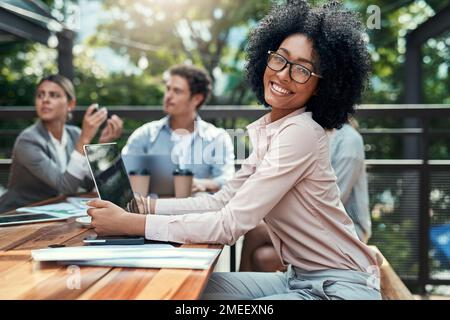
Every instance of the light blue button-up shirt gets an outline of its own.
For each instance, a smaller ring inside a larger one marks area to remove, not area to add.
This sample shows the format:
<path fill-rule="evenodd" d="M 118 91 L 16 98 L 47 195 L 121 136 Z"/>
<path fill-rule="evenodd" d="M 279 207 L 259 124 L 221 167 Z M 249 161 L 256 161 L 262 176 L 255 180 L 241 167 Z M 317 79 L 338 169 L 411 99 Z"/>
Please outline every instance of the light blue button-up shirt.
<path fill-rule="evenodd" d="M 235 172 L 234 163 L 234 148 L 229 134 L 223 129 L 204 121 L 197 115 L 194 125 L 195 129 L 190 143 L 190 153 L 184 163 L 178 163 L 184 168 L 191 170 L 194 174 L 194 178 L 205 178 L 212 179 L 221 186 L 228 180 L 232 178 Z M 159 120 L 150 122 L 138 128 L 129 138 L 126 145 L 121 152 L 124 154 L 141 154 L 164 155 L 172 155 L 172 160 L 176 163 L 178 162 L 174 153 L 174 147 L 177 142 L 177 137 L 170 126 L 169 115 Z"/>
<path fill-rule="evenodd" d="M 362 241 L 367 242 L 371 235 L 371 219 L 369 209 L 368 186 L 365 164 L 364 144 L 361 136 L 354 128 L 346 123 L 340 130 L 336 130 L 330 139 L 330 144 L 331 164 L 337 177 L 337 181 L 341 194 L 341 199 L 348 214 L 354 222 L 358 236 Z"/>

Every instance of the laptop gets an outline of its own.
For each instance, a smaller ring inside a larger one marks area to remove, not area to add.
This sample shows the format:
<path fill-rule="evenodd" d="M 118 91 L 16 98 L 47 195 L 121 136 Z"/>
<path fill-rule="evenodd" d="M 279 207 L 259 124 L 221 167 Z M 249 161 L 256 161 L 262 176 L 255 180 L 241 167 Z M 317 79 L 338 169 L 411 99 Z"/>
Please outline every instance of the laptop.
<path fill-rule="evenodd" d="M 104 144 L 96 144 L 84 145 L 85 156 L 86 156 L 93 179 L 99 195 L 100 199 L 109 201 L 126 210 L 128 203 L 134 199 L 134 195 L 130 183 L 129 179 L 118 148 L 117 143 L 106 143 Z"/>
<path fill-rule="evenodd" d="M 173 171 L 178 167 L 172 160 L 170 155 L 164 155 L 158 154 L 154 155 L 130 154 L 126 154 L 122 156 L 127 173 L 129 174 L 133 172 L 137 174 L 145 170 L 151 175 L 149 193 L 156 194 L 159 196 L 173 196 L 175 192 L 174 193 Z"/>
<path fill-rule="evenodd" d="M 0 216 L 0 227 L 5 226 L 10 226 L 22 224 L 37 223 L 47 222 L 54 221 L 67 220 L 67 217 L 63 217 L 59 215 L 48 214 L 40 213 L 27 213 L 23 214 L 15 214 Z"/>

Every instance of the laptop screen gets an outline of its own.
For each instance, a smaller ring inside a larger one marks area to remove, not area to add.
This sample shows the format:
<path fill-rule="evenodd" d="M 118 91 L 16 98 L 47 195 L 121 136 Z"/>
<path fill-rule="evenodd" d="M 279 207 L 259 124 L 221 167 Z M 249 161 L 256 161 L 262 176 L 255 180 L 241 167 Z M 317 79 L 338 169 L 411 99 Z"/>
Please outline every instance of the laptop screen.
<path fill-rule="evenodd" d="M 105 144 L 84 145 L 85 152 L 97 190 L 101 199 L 110 201 L 124 209 L 126 209 L 128 204 L 134 197 L 127 173 L 124 166 L 121 156 L 116 143 L 109 143 Z"/>
<path fill-rule="evenodd" d="M 144 168 L 151 176 L 150 183 L 150 193 L 160 196 L 164 196 L 173 197 L 175 192 L 174 193 L 173 171 L 178 167 L 173 162 L 170 154 L 147 154 L 143 155 L 131 154 L 122 154 L 122 158 L 126 169 L 128 173 L 133 172 L 141 173 Z"/>

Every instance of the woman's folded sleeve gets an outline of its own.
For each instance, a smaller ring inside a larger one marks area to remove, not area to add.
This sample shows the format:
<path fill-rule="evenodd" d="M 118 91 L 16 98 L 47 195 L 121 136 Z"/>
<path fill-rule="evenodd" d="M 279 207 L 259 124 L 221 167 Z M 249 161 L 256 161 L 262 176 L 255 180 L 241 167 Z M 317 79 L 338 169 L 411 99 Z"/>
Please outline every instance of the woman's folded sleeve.
<path fill-rule="evenodd" d="M 243 162 L 241 169 L 234 175 L 234 177 L 223 185 L 222 189 L 215 193 L 210 195 L 204 195 L 197 197 L 192 197 L 184 199 L 158 199 L 156 202 L 155 213 L 158 215 L 177 215 L 191 213 L 197 213 L 217 211 L 221 210 L 234 196 L 237 191 L 254 171 L 254 162 L 252 157 Z"/>

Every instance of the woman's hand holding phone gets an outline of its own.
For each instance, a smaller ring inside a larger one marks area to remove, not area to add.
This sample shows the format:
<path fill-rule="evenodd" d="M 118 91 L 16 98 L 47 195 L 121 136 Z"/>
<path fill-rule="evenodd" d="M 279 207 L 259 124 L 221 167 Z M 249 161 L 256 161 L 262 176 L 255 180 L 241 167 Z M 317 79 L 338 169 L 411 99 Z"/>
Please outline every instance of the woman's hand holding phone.
<path fill-rule="evenodd" d="M 116 140 L 121 136 L 123 127 L 123 122 L 121 118 L 116 115 L 112 115 L 110 119 L 107 119 L 107 123 L 106 127 L 102 130 L 99 140 L 99 143 L 103 143 L 112 142 Z"/>
<path fill-rule="evenodd" d="M 91 225 L 98 236 L 114 236 L 118 235 L 137 236 L 145 236 L 145 223 L 146 219 L 145 215 L 130 213 L 109 201 L 99 200 L 101 199 L 95 199 L 87 203 L 88 206 L 93 207 L 87 210 L 87 214 L 92 217 Z"/>
<path fill-rule="evenodd" d="M 104 108 L 98 109 L 98 104 L 94 104 L 89 106 L 84 116 L 82 126 L 82 131 L 81 135 L 88 139 L 90 143 L 97 133 L 102 123 L 106 121 L 107 117 L 107 109 L 103 107 Z"/>
<path fill-rule="evenodd" d="M 107 112 L 106 108 L 98 109 L 98 104 L 93 104 L 88 107 L 86 111 L 83 119 L 80 137 L 76 146 L 76 150 L 83 155 L 83 145 L 90 144 L 93 139 L 98 131 L 98 130 L 101 125 L 107 118 Z"/>

